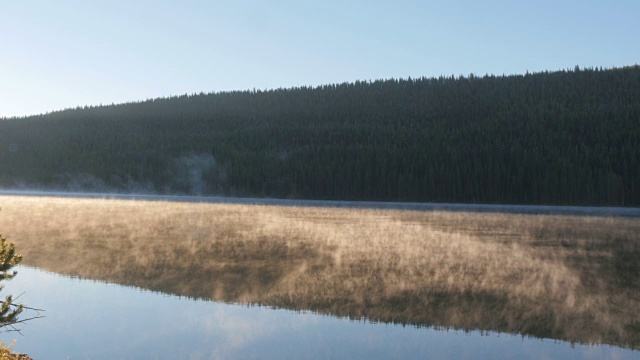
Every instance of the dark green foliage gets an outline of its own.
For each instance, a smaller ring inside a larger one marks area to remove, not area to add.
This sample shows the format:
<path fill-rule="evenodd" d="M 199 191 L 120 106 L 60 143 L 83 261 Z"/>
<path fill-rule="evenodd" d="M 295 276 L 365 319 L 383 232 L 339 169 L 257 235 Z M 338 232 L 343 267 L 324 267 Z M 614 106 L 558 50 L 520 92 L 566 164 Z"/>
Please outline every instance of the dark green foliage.
<path fill-rule="evenodd" d="M 0 281 L 12 279 L 17 273 L 16 271 L 10 271 L 13 267 L 22 261 L 22 255 L 15 255 L 15 248 L 13 243 L 7 243 L 5 238 L 0 233 Z M 18 316 L 23 310 L 23 305 L 14 305 L 11 294 L 0 304 L 0 328 L 14 324 L 18 321 Z M 0 290 L 2 290 L 4 286 L 0 286 Z"/>
<path fill-rule="evenodd" d="M 640 66 L 609 70 L 589 69 L 509 76 L 449 77 L 347 83 L 313 87 L 186 95 L 118 105 L 78 108 L 37 116 L 0 120 L 0 187 L 37 187 L 73 190 L 211 194 L 326 199 L 440 202 L 601 205 L 640 206 Z"/>

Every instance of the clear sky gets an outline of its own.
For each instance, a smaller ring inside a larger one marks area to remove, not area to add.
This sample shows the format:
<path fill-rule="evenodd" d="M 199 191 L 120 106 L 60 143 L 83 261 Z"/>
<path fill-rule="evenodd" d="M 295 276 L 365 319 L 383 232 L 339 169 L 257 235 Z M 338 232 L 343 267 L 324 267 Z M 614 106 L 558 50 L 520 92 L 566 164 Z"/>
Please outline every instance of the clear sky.
<path fill-rule="evenodd" d="M 584 66 L 618 67 L 640 63 L 640 0 L 567 1 L 563 0 L 511 1 L 488 0 L 482 1 L 348 1 L 288 1 L 102 0 L 0 0 L 0 117 L 33 114 L 77 106 L 115 103 L 188 93 L 286 87 L 375 79 L 449 75 L 519 74 L 528 71 L 556 70 Z"/>

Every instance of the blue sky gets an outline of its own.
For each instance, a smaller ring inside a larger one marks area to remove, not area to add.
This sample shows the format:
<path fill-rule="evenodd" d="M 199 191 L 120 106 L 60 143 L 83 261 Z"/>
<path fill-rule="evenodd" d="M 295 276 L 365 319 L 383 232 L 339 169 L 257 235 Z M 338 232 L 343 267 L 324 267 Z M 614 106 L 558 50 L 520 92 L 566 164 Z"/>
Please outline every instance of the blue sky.
<path fill-rule="evenodd" d="M 22 116 L 77 106 L 115 103 L 188 93 L 286 87 L 375 79 L 468 74 L 510 74 L 588 66 L 618 67 L 640 63 L 640 1 L 545 1 L 332 1 L 166 1 L 0 0 L 0 116 Z"/>

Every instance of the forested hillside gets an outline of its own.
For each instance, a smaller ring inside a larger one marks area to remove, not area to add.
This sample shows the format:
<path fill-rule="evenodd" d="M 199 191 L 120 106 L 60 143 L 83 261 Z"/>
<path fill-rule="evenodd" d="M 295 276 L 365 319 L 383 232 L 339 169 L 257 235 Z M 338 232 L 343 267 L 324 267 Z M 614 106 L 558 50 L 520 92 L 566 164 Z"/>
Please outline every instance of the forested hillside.
<path fill-rule="evenodd" d="M 301 88 L 196 94 L 115 105 L 79 108 L 22 118 L 8 118 L 0 120 L 0 188 L 28 188 L 103 191 L 206 194 L 292 198 L 437 202 L 603 205 L 640 206 L 640 66 L 613 69 L 583 69 L 512 76 L 450 77 L 370 81 Z"/>

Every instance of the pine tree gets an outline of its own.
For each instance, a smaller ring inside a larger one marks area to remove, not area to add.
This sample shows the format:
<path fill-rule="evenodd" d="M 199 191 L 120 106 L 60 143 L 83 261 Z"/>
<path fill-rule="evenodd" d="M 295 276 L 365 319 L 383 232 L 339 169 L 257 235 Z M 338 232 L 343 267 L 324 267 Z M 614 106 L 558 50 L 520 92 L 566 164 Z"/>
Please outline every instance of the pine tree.
<path fill-rule="evenodd" d="M 17 255 L 15 252 L 15 247 L 13 243 L 9 243 L 1 233 L 0 236 L 0 281 L 9 280 L 17 275 L 17 271 L 11 271 L 11 269 L 22 261 L 22 255 Z M 23 305 L 17 305 L 13 304 L 13 300 L 11 295 L 8 295 L 0 306 L 0 328 L 12 325 L 18 323 L 18 315 L 23 311 Z M 0 285 L 0 292 L 5 286 Z"/>

